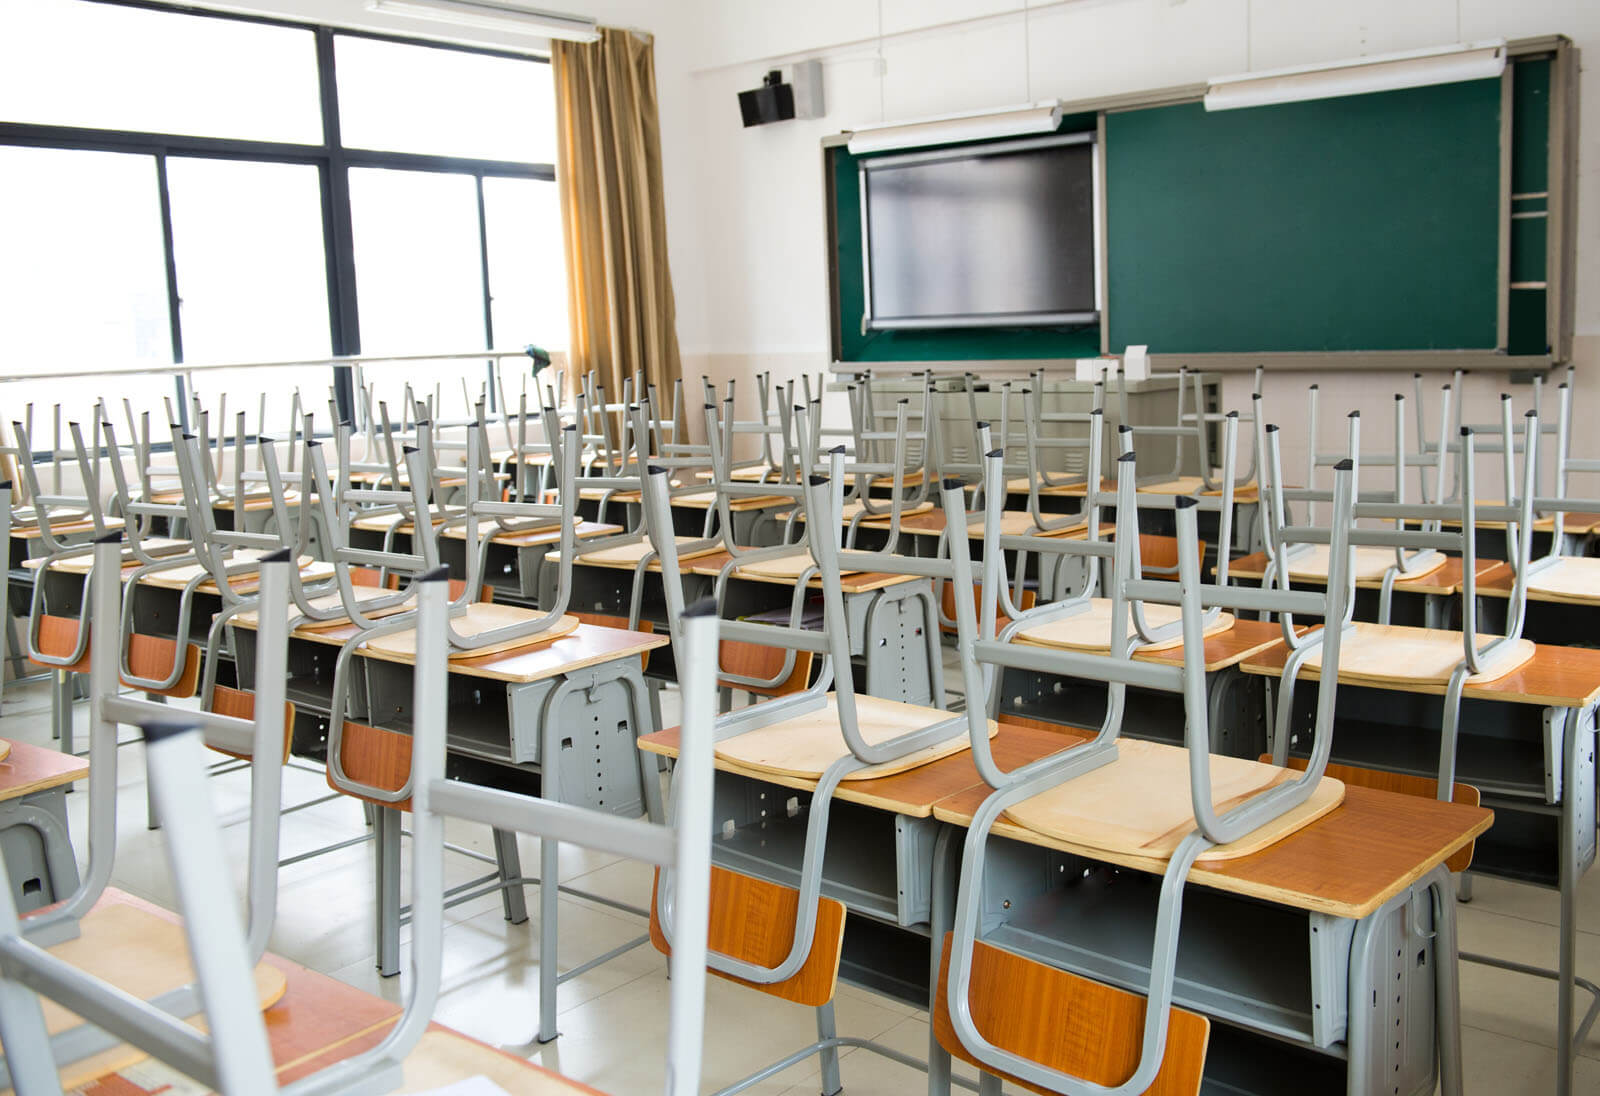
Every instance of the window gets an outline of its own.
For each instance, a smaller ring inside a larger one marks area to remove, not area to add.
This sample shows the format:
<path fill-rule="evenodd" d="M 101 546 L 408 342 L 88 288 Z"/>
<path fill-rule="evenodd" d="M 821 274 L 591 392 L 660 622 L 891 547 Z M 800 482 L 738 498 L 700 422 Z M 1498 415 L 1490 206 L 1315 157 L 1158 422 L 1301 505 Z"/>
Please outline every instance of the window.
<path fill-rule="evenodd" d="M 318 88 L 315 36 L 308 30 L 74 0 L 29 0 L 0 5 L 0 114 L 5 121 L 320 145 L 324 141 Z"/>
<path fill-rule="evenodd" d="M 172 357 L 156 159 L 150 156 L 90 151 L 0 146 L 0 177 L 5 180 L 6 198 L 0 210 L 0 334 L 16 373 L 34 372 L 47 363 L 65 363 L 73 369 L 109 364 L 162 364 Z"/>
<path fill-rule="evenodd" d="M 313 165 L 175 157 L 168 160 L 167 175 L 179 304 L 186 359 L 201 361 L 291 360 L 324 356 L 331 352 L 320 177 Z"/>
<path fill-rule="evenodd" d="M 546 348 L 567 348 L 569 337 L 563 233 L 560 217 L 559 196 L 552 182 L 500 177 L 483 180 L 491 318 L 494 344 L 500 348 L 514 348 L 530 344 Z"/>
<path fill-rule="evenodd" d="M 494 160 L 550 163 L 555 159 L 555 126 L 552 77 L 548 65 L 364 38 L 338 36 L 336 49 L 343 143 L 352 148 Z"/>
<path fill-rule="evenodd" d="M 488 347 L 482 288 L 482 265 L 475 180 L 469 175 L 357 168 L 350 171 L 351 208 L 354 232 L 356 273 L 362 309 L 362 343 L 365 353 L 412 353 L 449 352 L 475 346 Z"/>
<path fill-rule="evenodd" d="M 539 58 L 405 41 L 277 19 L 169 9 L 133 0 L 32 0 L 0 4 L 0 253 L 0 356 L 13 374 L 128 369 L 112 400 L 126 394 L 165 430 L 165 399 L 177 391 L 170 373 L 137 372 L 184 363 L 314 360 L 328 355 L 454 353 L 533 343 L 556 349 L 566 344 L 565 282 L 554 176 L 553 90 L 549 65 Z M 69 397 L 67 414 L 86 419 L 95 394 L 0 379 L 0 417 L 24 399 Z M 320 418 L 329 375 L 326 366 L 283 374 L 274 389 L 301 385 Z M 244 374 L 194 371 L 185 383 L 215 397 L 229 386 L 260 387 Z M 272 392 L 267 413 L 270 429 L 286 427 L 288 402 Z"/>

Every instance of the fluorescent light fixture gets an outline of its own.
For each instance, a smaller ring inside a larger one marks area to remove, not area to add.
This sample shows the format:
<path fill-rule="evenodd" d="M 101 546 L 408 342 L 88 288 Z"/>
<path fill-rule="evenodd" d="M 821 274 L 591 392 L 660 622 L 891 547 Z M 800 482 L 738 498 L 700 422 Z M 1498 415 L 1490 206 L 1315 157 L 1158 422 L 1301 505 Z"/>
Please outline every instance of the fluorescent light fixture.
<path fill-rule="evenodd" d="M 1244 108 L 1499 77 L 1506 65 L 1506 43 L 1501 39 L 1352 59 L 1327 65 L 1286 68 L 1211 79 L 1203 101 L 1207 111 Z"/>
<path fill-rule="evenodd" d="M 367 11 L 522 36 L 586 42 L 597 41 L 600 36 L 595 20 L 584 17 L 474 0 L 368 0 Z"/>
<path fill-rule="evenodd" d="M 862 126 L 853 131 L 847 146 L 852 155 L 912 147 L 925 147 L 988 139 L 1052 132 L 1058 128 L 1062 116 L 1059 100 L 1002 109 L 960 113 L 902 123 Z"/>

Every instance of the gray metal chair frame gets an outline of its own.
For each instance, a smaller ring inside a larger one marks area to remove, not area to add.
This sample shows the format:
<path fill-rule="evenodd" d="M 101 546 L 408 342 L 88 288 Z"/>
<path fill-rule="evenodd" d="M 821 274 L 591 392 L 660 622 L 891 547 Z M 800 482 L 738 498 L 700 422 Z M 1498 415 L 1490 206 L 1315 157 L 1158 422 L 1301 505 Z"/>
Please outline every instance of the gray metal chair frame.
<path fill-rule="evenodd" d="M 983 605 L 978 615 L 967 599 L 957 598 L 963 672 L 969 698 L 987 695 L 999 665 L 1106 681 L 1110 696 L 1104 723 L 1092 741 L 1007 772 L 998 767 L 989 747 L 982 704 L 968 704 L 973 758 L 983 779 L 995 789 L 978 810 L 966 835 L 955 918 L 947 993 L 952 1024 L 961 1042 L 982 1064 L 1033 1084 L 1073 1096 L 1132 1096 L 1148 1089 L 1162 1063 L 1172 994 L 1184 882 L 1196 858 L 1211 846 L 1235 840 L 1307 800 L 1324 772 L 1329 757 L 1340 630 L 1330 629 L 1308 642 L 1323 645 L 1323 686 L 1317 708 L 1318 742 L 1305 774 L 1219 814 L 1212 807 L 1209 771 L 1209 735 L 1203 651 L 1204 613 L 1214 608 L 1320 612 L 1339 620 L 1348 595 L 1346 520 L 1333 526 L 1333 572 L 1326 594 L 1253 590 L 1202 583 L 1197 555 L 1196 499 L 1175 499 L 1180 568 L 1177 584 L 1139 579 L 1132 548 L 1137 536 L 1135 472 L 1131 453 L 1118 463 L 1119 521 L 1126 523 L 1115 547 L 1116 576 L 1110 583 L 1113 602 L 1111 651 L 1105 655 L 1021 647 L 985 637 L 993 634 L 1000 586 L 999 503 L 991 501 L 985 540 Z M 1128 685 L 1181 693 L 1185 709 L 1184 742 L 1189 752 L 1191 792 L 1196 828 L 1183 839 L 1169 861 L 1161 886 L 1139 1064 L 1127 1081 L 1117 1086 L 1100 1086 L 1049 1068 L 993 1045 L 975 1027 L 969 1002 L 973 952 L 981 915 L 979 894 L 989 832 L 1007 807 L 1114 760 Z M 1186 656 L 1182 668 L 1135 661 L 1123 606 L 1135 600 L 1180 605 Z M 1353 465 L 1338 469 L 1335 512 L 1348 515 L 1354 499 Z M 958 585 L 971 583 L 971 557 L 955 552 Z M 991 453 L 988 476 L 993 484 L 1003 476 L 1003 454 Z"/>
<path fill-rule="evenodd" d="M 59 1092 L 54 1063 L 77 1060 L 123 1041 L 131 1042 L 230 1092 L 253 1092 L 251 1076 L 262 1066 L 247 1038 L 236 1051 L 224 1027 L 212 1027 L 230 1047 L 229 1062 L 213 1061 L 207 1038 L 176 1019 L 244 992 L 248 1007 L 260 1014 L 251 992 L 214 984 L 220 969 L 230 980 L 242 969 L 246 988 L 250 985 L 249 967 L 264 954 L 275 913 L 285 671 L 287 551 L 262 559 L 260 599 L 277 611 L 263 611 L 256 669 L 259 685 L 253 722 L 199 711 L 182 713 L 187 725 L 202 730 L 205 743 L 251 757 L 248 927 L 242 934 L 232 920 L 232 941 L 220 949 L 214 934 L 219 914 L 235 916 L 216 900 L 188 917 L 199 986 L 185 986 L 146 1004 L 126 997 L 46 952 L 44 946 L 77 936 L 79 923 L 110 884 L 116 845 L 118 725 L 170 722 L 174 712 L 162 704 L 122 695 L 117 665 L 121 557 L 117 536 L 109 533 L 95 543 L 93 617 L 102 624 L 92 631 L 90 681 L 89 865 L 76 891 L 59 905 L 19 923 L 8 886 L 0 902 L 0 1036 L 7 1051 L 8 1082 L 27 1092 Z M 172 856 L 180 894 L 231 875 L 221 857 L 219 832 L 196 789 L 204 778 L 197 735 L 193 771 L 176 789 L 165 776 L 161 748 L 152 741 L 149 767 L 154 797 L 161 804 L 169 850 L 199 848 L 191 856 Z M 90 1022 L 50 1036 L 44 1033 L 38 1007 L 23 986 L 49 994 Z M 260 1076 L 272 1076 L 270 1055 Z"/>

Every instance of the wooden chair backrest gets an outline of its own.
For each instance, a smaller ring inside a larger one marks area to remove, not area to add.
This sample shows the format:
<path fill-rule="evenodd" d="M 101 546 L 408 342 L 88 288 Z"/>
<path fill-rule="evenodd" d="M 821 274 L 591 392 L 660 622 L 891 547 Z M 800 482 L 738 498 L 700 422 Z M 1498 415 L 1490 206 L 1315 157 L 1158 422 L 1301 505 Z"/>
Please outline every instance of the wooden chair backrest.
<path fill-rule="evenodd" d="M 712 865 L 708 947 L 712 951 L 768 967 L 777 965 L 789 954 L 800 900 L 798 890 Z M 831 1001 L 836 991 L 844 928 L 845 906 L 836 899 L 821 898 L 818 905 L 816 929 L 811 951 L 800 970 L 784 982 L 760 985 L 712 970 L 713 974 L 772 996 L 815 1008 Z M 671 952 L 657 919 L 658 870 L 652 894 L 649 933 L 653 945 L 665 956 Z"/>
<path fill-rule="evenodd" d="M 136 633 L 130 637 L 129 668 L 136 674 L 149 679 L 163 679 L 168 676 L 177 657 L 179 642 L 172 639 Z M 69 656 L 75 647 L 81 622 L 73 618 L 45 615 L 40 620 L 38 642 L 41 653 L 62 657 Z M 160 691 L 158 695 L 178 699 L 193 697 L 198 689 L 201 664 L 201 652 L 198 644 L 185 644 L 183 673 L 170 689 Z M 78 673 L 89 673 L 90 661 L 86 646 L 84 656 L 66 670 Z"/>
<path fill-rule="evenodd" d="M 1106 1087 L 1121 1084 L 1131 1076 L 1140 1058 L 1146 998 L 979 942 L 975 946 L 970 998 L 975 1026 L 994 1045 L 1056 1070 Z M 1163 1066 L 1145 1096 L 1195 1096 L 1199 1091 L 1211 1024 L 1205 1016 L 1175 1007 L 1171 1009 Z M 945 934 L 932 1024 L 937 1041 L 955 1057 L 974 1065 L 979 1064 L 956 1039 L 950 1020 L 945 988 L 950 963 L 951 935 Z M 1006 1076 L 1007 1081 L 1031 1092 L 1051 1092 Z"/>
<path fill-rule="evenodd" d="M 212 691 L 211 711 L 216 714 L 247 720 L 255 719 L 255 693 L 215 684 Z M 284 705 L 285 715 L 284 744 L 281 759 L 287 764 L 291 751 L 295 712 L 295 704 L 286 701 Z M 214 747 L 210 747 L 220 753 L 245 760 L 249 759 L 250 755 Z"/>

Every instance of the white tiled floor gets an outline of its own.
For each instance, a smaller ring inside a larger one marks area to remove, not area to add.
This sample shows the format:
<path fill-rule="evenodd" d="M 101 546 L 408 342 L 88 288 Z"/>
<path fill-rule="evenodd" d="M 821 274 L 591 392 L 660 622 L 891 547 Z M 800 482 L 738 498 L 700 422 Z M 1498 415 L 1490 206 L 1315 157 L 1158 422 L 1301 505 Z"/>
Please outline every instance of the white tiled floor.
<path fill-rule="evenodd" d="M 497 896 L 483 897 L 449 911 L 439 1020 L 619 1096 L 659 1091 L 665 1038 L 667 989 L 664 961 L 646 944 L 563 985 L 560 995 L 561 1038 L 546 1047 L 533 1042 L 537 1008 L 537 892 L 529 888 L 530 922 L 514 927 L 503 921 Z M 372 965 L 373 871 L 369 846 L 362 845 L 294 865 L 281 872 L 279 910 L 271 949 L 319 971 L 398 1001 L 404 978 L 382 980 Z M 1471 964 L 1462 964 L 1466 1090 L 1473 1096 L 1541 1096 L 1553 1091 L 1554 994 L 1550 983 Z M 709 980 L 704 1091 L 714 1091 L 815 1038 L 813 1012 L 717 979 Z M 1459 908 L 1462 948 L 1554 966 L 1557 905 L 1554 893 L 1479 878 L 1473 903 Z M 159 836 L 146 829 L 142 747 L 134 743 L 120 750 L 117 886 L 169 907 L 174 904 Z M 926 1013 L 845 985 L 837 1001 L 839 1033 L 880 1040 L 920 1058 L 927 1050 Z M 560 903 L 562 969 L 645 933 L 642 919 L 565 894 Z M 651 870 L 637 863 L 563 848 L 562 882 L 643 906 L 649 899 Z M 365 831 L 358 803 L 342 799 L 284 816 L 282 847 L 285 856 Z M 861 1050 L 850 1050 L 840 1060 L 846 1091 L 857 1096 L 898 1096 L 923 1090 L 922 1074 Z M 0 736 L 49 745 L 48 697 L 42 686 L 24 686 L 5 692 Z M 1580 887 L 1580 972 L 1600 979 L 1600 872 L 1590 872 Z M 230 850 L 243 852 L 248 775 L 234 772 L 211 781 L 218 816 L 236 820 L 226 831 Z M 817 1065 L 808 1060 L 749 1090 L 767 1096 L 817 1093 Z M 1600 1035 L 1590 1035 L 1577 1070 L 1578 1093 L 1600 1093 Z M 286 777 L 285 802 L 297 802 L 327 794 L 322 775 L 292 770 Z M 462 824 L 451 828 L 451 841 L 489 853 L 488 832 Z M 86 795 L 69 796 L 74 837 L 81 845 L 86 829 Z M 450 855 L 448 884 L 478 875 L 483 865 Z M 523 839 L 523 866 L 531 875 L 537 866 L 537 842 Z M 87 716 L 81 703 L 76 714 L 81 728 Z"/>

